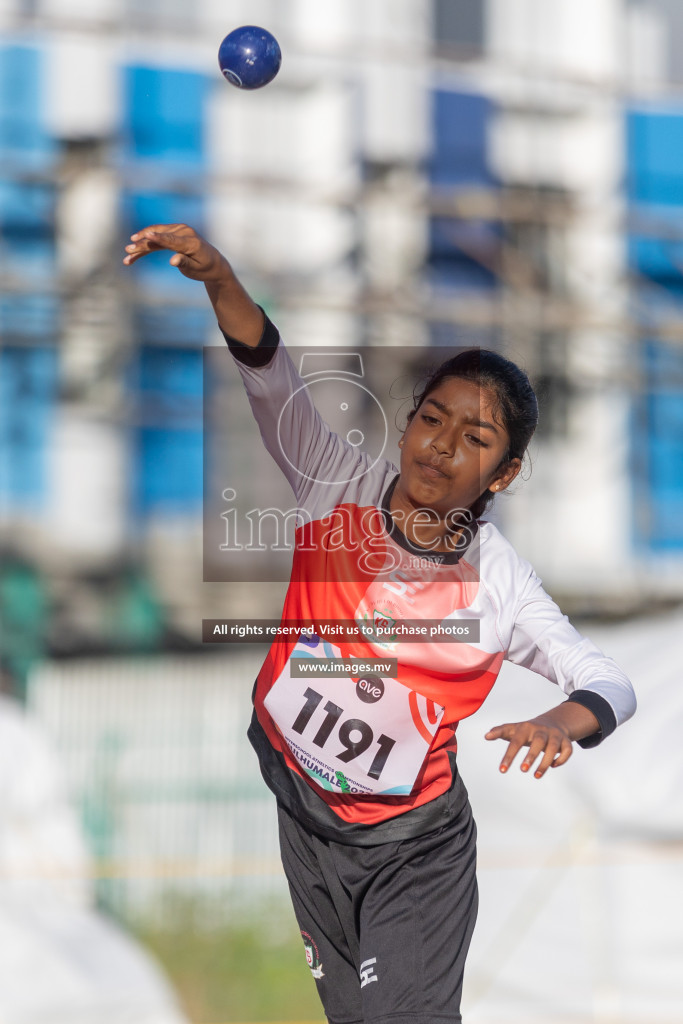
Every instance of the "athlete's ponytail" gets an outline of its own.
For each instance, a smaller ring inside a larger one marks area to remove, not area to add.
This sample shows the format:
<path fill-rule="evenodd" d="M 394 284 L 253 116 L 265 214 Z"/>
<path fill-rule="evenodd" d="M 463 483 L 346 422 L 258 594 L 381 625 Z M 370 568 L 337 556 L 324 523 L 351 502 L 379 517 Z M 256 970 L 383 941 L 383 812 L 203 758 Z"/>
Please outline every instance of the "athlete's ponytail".
<path fill-rule="evenodd" d="M 504 427 L 509 437 L 509 446 L 498 468 L 502 468 L 513 459 L 523 459 L 538 421 L 538 405 L 536 396 L 526 373 L 514 363 L 496 352 L 485 349 L 474 348 L 461 351 L 440 365 L 421 388 L 413 393 L 414 407 L 408 418 L 409 422 L 428 395 L 447 379 L 458 378 L 474 382 L 481 388 L 490 392 L 494 397 L 493 413 L 500 425 Z M 473 518 L 479 518 L 493 499 L 493 493 L 487 489 L 471 507 Z"/>

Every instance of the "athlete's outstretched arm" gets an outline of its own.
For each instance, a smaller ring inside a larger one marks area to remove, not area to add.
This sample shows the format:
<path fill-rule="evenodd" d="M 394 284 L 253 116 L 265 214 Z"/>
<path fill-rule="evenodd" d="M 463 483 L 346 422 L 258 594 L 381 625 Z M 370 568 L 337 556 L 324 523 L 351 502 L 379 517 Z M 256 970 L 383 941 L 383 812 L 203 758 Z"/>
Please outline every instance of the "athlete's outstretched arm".
<path fill-rule="evenodd" d="M 509 742 L 500 765 L 500 772 L 506 772 L 522 747 L 528 746 L 529 750 L 521 764 L 521 771 L 528 772 L 541 754 L 542 758 L 534 773 L 535 778 L 541 778 L 549 767 L 558 767 L 568 760 L 573 750 L 573 741 L 584 739 L 594 734 L 599 727 L 599 721 L 589 709 L 574 701 L 567 701 L 532 720 L 504 724 L 491 729 L 486 735 L 487 740 L 502 739 Z"/>
<path fill-rule="evenodd" d="M 231 337 L 251 347 L 258 345 L 264 326 L 263 312 L 250 297 L 237 278 L 226 258 L 192 228 L 183 224 L 158 224 L 147 227 L 132 235 L 130 244 L 125 247 L 126 254 L 123 261 L 128 267 L 150 252 L 165 250 L 173 253 L 170 263 L 186 277 L 203 282 L 221 328 Z"/>
<path fill-rule="evenodd" d="M 513 612 L 513 627 L 505 657 L 512 663 L 522 666 L 557 684 L 569 698 L 564 703 L 531 720 L 501 724 L 486 734 L 488 740 L 504 739 L 508 745 L 500 765 L 501 772 L 507 771 L 520 749 L 526 745 L 529 749 L 521 764 L 522 771 L 528 771 L 541 758 L 534 772 L 534 777 L 541 778 L 549 767 L 561 766 L 570 758 L 574 741 L 584 748 L 596 746 L 633 715 L 636 709 L 636 700 L 632 685 L 622 670 L 591 641 L 578 632 L 545 590 L 528 562 L 517 556 L 516 579 L 512 585 L 517 594 Z"/>

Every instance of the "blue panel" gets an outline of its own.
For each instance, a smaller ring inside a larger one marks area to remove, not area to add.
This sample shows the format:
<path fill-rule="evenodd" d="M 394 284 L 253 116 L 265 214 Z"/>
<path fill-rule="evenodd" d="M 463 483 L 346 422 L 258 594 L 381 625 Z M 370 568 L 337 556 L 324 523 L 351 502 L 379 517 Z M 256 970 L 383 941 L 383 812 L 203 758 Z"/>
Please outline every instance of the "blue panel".
<path fill-rule="evenodd" d="M 3 505 L 38 507 L 45 497 L 46 477 L 45 463 L 57 386 L 57 360 L 55 350 L 46 348 L 9 348 L 0 349 L 0 496 Z"/>
<path fill-rule="evenodd" d="M 650 385 L 659 389 L 666 390 L 672 388 L 683 391 L 683 353 L 678 346 L 650 340 L 643 345 L 642 352 L 645 373 Z M 677 301 L 676 316 L 680 316 L 682 311 L 680 303 L 683 298 L 683 280 L 679 279 L 677 289 L 668 288 L 666 293 L 671 302 Z"/>
<path fill-rule="evenodd" d="M 43 56 L 37 48 L 15 45 L 0 46 L 0 149 L 4 159 L 17 166 L 39 170 L 50 166 L 54 161 L 57 151 L 56 142 L 49 136 L 43 121 L 43 112 L 45 92 L 43 78 Z"/>
<path fill-rule="evenodd" d="M 209 77 L 192 72 L 140 66 L 125 68 L 125 119 L 124 134 L 127 157 L 197 167 L 205 161 L 204 115 L 209 85 Z"/>
<path fill-rule="evenodd" d="M 665 392 L 659 393 L 651 399 L 651 428 L 654 434 L 669 445 L 675 446 L 679 451 L 683 452 L 683 392 Z M 679 464 L 679 468 L 683 468 L 683 458 Z M 683 493 L 683 481 L 680 485 Z"/>
<path fill-rule="evenodd" d="M 215 325 L 215 317 L 210 309 L 203 307 L 195 308 L 173 306 L 175 307 L 138 309 L 135 316 L 135 333 L 143 344 L 157 344 L 189 346 L 193 345 L 202 346 L 205 342 L 210 328 Z"/>
<path fill-rule="evenodd" d="M 659 342 L 649 342 L 643 348 L 643 367 L 646 377 L 646 391 L 635 402 L 631 432 L 634 467 L 634 499 L 639 513 L 636 518 L 638 540 L 651 550 L 683 550 L 683 405 L 683 351 Z"/>
<path fill-rule="evenodd" d="M 5 264 L 8 271 L 19 274 L 48 276 L 55 271 L 56 251 L 54 227 L 55 190 L 52 186 L 20 183 L 0 179 L 0 263 Z"/>
<path fill-rule="evenodd" d="M 627 158 L 626 190 L 635 227 L 629 241 L 629 262 L 639 273 L 665 283 L 680 280 L 683 255 L 683 243 L 676 240 L 676 234 L 683 234 L 683 110 L 640 109 L 626 113 Z M 662 226 L 662 237 L 658 237 L 650 231 L 639 236 L 637 224 L 640 218 L 656 229 L 658 223 Z"/>
<path fill-rule="evenodd" d="M 138 459 L 137 488 L 138 512 L 143 514 L 152 512 L 168 516 L 180 514 L 196 514 L 201 507 L 203 486 L 203 433 L 201 429 L 178 429 L 144 428 L 139 432 L 137 453 Z"/>
<path fill-rule="evenodd" d="M 161 223 L 188 223 L 200 229 L 203 219 L 203 201 L 201 196 L 170 192 L 137 192 L 124 194 L 124 212 L 131 232 L 144 226 Z"/>
<path fill-rule="evenodd" d="M 202 398 L 203 382 L 203 354 L 201 350 L 145 346 L 139 352 L 132 382 L 139 411 L 139 426 L 136 432 L 134 477 L 137 514 L 152 512 L 166 514 L 197 512 L 201 504 L 203 488 Z"/>
<path fill-rule="evenodd" d="M 201 418 L 201 405 L 202 387 L 202 351 L 194 349 L 175 349 L 145 346 L 140 351 L 138 369 L 138 388 L 148 409 L 150 398 L 158 403 L 155 408 L 164 413 L 187 415 L 189 409 L 195 417 Z M 189 398 L 195 402 L 188 402 Z"/>
<path fill-rule="evenodd" d="M 449 185 L 467 183 L 490 184 L 493 180 L 488 164 L 488 123 L 493 107 L 486 97 L 475 94 L 438 90 L 433 93 L 433 146 L 429 168 L 431 181 L 435 184 Z"/>
<path fill-rule="evenodd" d="M 134 268 L 138 283 L 156 296 L 159 305 L 143 305 L 136 314 L 135 331 L 142 344 L 130 381 L 139 413 L 134 436 L 134 501 L 136 514 L 197 514 L 202 502 L 202 347 L 211 316 L 207 308 L 195 309 L 203 289 L 168 265 L 172 254 L 166 252 L 149 255 Z M 123 221 L 129 233 L 151 224 L 185 222 L 202 231 L 204 205 L 200 194 L 203 186 L 199 176 L 206 163 L 205 116 L 211 77 L 188 71 L 135 65 L 124 70 L 124 158 L 149 164 L 160 182 L 186 172 L 198 194 L 160 190 L 125 194 L 123 201 Z M 187 293 L 188 306 L 177 305 Z M 165 307 L 162 298 L 174 299 Z"/>
<path fill-rule="evenodd" d="M 493 108 L 488 98 L 477 94 L 438 90 L 432 96 L 432 112 L 433 144 L 429 167 L 430 179 L 436 187 L 473 186 L 491 186 L 494 180 L 488 165 L 488 124 Z M 481 251 L 483 255 L 497 245 L 493 225 L 448 218 L 431 218 L 429 257 L 431 283 L 434 287 L 469 290 L 495 287 L 497 280 L 496 276 L 479 261 L 468 254 L 468 250 Z"/>
<path fill-rule="evenodd" d="M 20 183 L 13 180 L 0 180 L 0 223 L 3 233 L 32 233 L 36 235 L 51 234 L 54 230 L 55 188 L 49 185 Z"/>
<path fill-rule="evenodd" d="M 665 205 L 683 206 L 683 111 L 641 111 L 627 112 L 627 195 L 632 202 Z"/>
<path fill-rule="evenodd" d="M 54 339 L 59 330 L 60 305 L 58 300 L 54 295 L 30 294 L 0 295 L 0 336 L 6 344 L 8 340 L 38 340 L 43 342 Z"/>
<path fill-rule="evenodd" d="M 641 274 L 658 281 L 673 282 L 680 281 L 683 262 L 683 242 L 652 237 L 636 237 L 632 236 L 629 240 L 628 245 L 629 265 Z M 671 224 L 666 227 L 670 230 Z"/>

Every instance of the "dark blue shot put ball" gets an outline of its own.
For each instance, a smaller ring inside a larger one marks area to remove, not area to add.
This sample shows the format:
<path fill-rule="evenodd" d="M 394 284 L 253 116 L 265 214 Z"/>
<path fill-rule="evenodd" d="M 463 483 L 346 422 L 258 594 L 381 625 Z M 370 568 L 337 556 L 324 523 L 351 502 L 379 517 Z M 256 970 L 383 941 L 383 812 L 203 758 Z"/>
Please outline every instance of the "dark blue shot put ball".
<path fill-rule="evenodd" d="M 259 26 L 246 25 L 238 28 L 229 33 L 222 42 L 219 49 L 219 64 L 221 72 L 228 82 L 240 89 L 251 90 L 260 88 L 271 82 L 278 72 L 281 64 L 281 52 L 279 44 L 273 35 Z"/>

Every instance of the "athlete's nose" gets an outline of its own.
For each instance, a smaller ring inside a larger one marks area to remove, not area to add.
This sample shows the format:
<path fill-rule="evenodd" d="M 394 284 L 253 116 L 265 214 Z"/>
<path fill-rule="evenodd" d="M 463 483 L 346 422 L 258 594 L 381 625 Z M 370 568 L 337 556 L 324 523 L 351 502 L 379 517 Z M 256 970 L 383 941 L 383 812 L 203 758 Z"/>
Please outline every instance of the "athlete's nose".
<path fill-rule="evenodd" d="M 431 445 L 434 451 L 440 455 L 450 457 L 454 454 L 456 442 L 454 433 L 446 427 L 433 437 Z"/>

